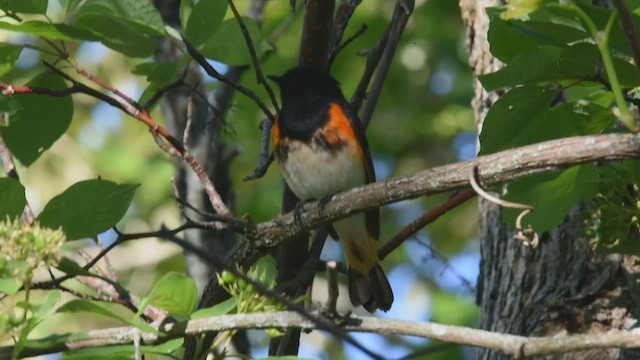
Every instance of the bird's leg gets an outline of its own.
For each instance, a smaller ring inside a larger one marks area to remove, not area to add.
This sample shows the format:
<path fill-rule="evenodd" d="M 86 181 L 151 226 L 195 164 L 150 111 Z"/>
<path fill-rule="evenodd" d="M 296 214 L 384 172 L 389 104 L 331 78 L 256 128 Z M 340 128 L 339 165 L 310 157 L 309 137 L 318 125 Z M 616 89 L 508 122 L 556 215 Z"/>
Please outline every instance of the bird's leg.
<path fill-rule="evenodd" d="M 313 199 L 307 199 L 303 200 L 300 200 L 295 206 L 293 211 L 294 221 L 297 225 L 301 226 L 302 224 L 301 220 L 302 212 L 303 214 L 305 204 L 306 204 L 315 200 Z"/>
<path fill-rule="evenodd" d="M 324 208 L 332 199 L 334 195 L 335 194 L 330 194 L 323 197 L 318 201 L 318 205 L 320 213 L 324 210 Z"/>

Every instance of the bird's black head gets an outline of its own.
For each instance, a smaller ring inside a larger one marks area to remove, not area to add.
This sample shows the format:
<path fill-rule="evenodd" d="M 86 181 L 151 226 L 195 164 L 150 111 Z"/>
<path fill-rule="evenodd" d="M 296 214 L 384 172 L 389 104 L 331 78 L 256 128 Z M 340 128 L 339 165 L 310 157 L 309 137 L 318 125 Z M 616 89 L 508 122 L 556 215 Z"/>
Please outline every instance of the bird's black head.
<path fill-rule="evenodd" d="M 325 101 L 334 101 L 343 97 L 339 84 L 333 77 L 324 71 L 309 67 L 298 66 L 289 70 L 281 76 L 269 76 L 270 79 L 274 81 L 279 85 L 281 92 L 281 96 L 284 109 L 290 105 L 311 105 L 316 103 L 321 99 Z"/>

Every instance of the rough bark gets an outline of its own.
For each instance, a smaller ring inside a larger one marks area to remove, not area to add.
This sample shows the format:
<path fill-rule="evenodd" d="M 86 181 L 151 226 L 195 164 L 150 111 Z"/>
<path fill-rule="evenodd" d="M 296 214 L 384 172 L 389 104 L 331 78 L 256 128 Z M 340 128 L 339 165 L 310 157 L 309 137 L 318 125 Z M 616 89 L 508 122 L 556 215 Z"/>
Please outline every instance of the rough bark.
<path fill-rule="evenodd" d="M 581 211 L 583 206 L 576 207 L 559 227 L 542 235 L 539 247 L 535 248 L 527 247 L 513 239 L 514 230 L 502 220 L 500 207 L 485 201 L 480 201 L 481 266 L 478 282 L 477 302 L 481 311 L 480 325 L 481 329 L 528 336 L 558 335 L 578 333 L 591 333 L 613 329 L 628 329 L 635 326 L 640 311 L 637 287 L 640 270 L 635 264 L 637 257 L 617 255 L 599 256 L 593 253 L 589 238 L 585 234 Z M 498 0 L 461 0 L 460 4 L 467 31 L 470 64 L 476 75 L 493 72 L 502 65 L 490 55 L 487 39 L 489 20 L 485 11 L 486 7 L 500 5 Z M 639 351 L 612 349 L 608 350 L 594 350 L 544 357 L 548 359 L 639 359 Z M 475 79 L 474 83 L 475 95 L 473 106 L 476 113 L 477 129 L 481 131 L 484 118 L 489 108 L 499 97 L 500 93 L 487 93 Z M 511 357 L 495 352 L 479 349 L 478 359 L 507 359 Z"/>

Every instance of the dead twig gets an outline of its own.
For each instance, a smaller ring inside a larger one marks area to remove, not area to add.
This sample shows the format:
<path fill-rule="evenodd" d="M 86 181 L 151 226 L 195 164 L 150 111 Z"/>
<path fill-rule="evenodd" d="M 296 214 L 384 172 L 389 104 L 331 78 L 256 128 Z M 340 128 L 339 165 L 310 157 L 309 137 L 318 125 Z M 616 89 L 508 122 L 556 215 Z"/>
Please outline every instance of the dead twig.
<path fill-rule="evenodd" d="M 502 207 L 523 210 L 519 215 L 516 220 L 515 226 L 518 231 L 516 235 L 514 235 L 514 239 L 522 241 L 525 246 L 532 246 L 533 248 L 537 247 L 539 241 L 537 233 L 535 233 L 529 224 L 528 228 L 523 230 L 521 224 L 523 217 L 533 211 L 533 207 L 529 205 L 506 201 L 490 194 L 483 189 L 477 182 L 478 171 L 478 167 L 474 167 L 470 173 L 469 178 L 470 185 L 476 193 L 485 199 Z"/>

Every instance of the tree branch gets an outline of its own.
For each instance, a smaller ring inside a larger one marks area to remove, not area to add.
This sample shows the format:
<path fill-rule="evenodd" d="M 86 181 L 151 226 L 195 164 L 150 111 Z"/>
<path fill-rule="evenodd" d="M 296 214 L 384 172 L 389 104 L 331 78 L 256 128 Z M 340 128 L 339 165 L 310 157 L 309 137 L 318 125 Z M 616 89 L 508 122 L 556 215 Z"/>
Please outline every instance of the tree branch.
<path fill-rule="evenodd" d="M 365 106 L 361 114 L 360 119 L 366 128 L 370 121 L 372 116 L 393 58 L 400 40 L 410 16 L 414 8 L 414 0 L 398 0 L 396 4 L 391 22 L 389 26 L 390 30 L 388 39 L 378 65 L 375 77 L 366 101 Z"/>
<path fill-rule="evenodd" d="M 495 350 L 517 358 L 548 355 L 592 349 L 621 348 L 629 348 L 640 347 L 640 329 L 625 331 L 610 331 L 605 333 L 541 337 L 529 337 L 493 332 L 465 327 L 434 323 L 387 319 L 370 316 L 351 316 L 342 328 L 346 331 L 376 333 L 383 335 L 404 335 L 420 337 Z M 133 344 L 138 336 L 144 344 L 157 344 L 186 335 L 195 335 L 213 331 L 221 331 L 245 329 L 294 328 L 307 330 L 318 329 L 317 324 L 296 312 L 287 311 L 283 312 L 223 315 L 177 323 L 170 323 L 160 327 L 165 334 L 159 336 L 154 334 L 145 333 L 134 327 L 120 327 L 88 331 L 82 339 L 71 339 L 46 349 L 25 348 L 21 356 L 34 356 L 64 351 L 115 345 Z M 12 353 L 13 347 L 0 347 L 0 358 Z"/>
<path fill-rule="evenodd" d="M 476 159 L 447 165 L 417 172 L 411 175 L 395 178 L 366 185 L 335 195 L 321 210 L 316 201 L 304 205 L 299 224 L 294 220 L 291 212 L 272 220 L 257 224 L 254 230 L 247 234 L 249 241 L 243 242 L 238 250 L 245 256 L 254 256 L 259 249 L 271 248 L 283 241 L 310 229 L 319 227 L 364 210 L 395 202 L 433 194 L 462 189 L 469 186 L 468 174 L 475 167 L 479 167 L 479 177 L 485 186 L 492 186 L 526 176 L 564 169 L 576 165 L 590 162 L 640 158 L 640 134 L 608 134 L 565 138 L 539 143 L 480 157 Z"/>
<path fill-rule="evenodd" d="M 472 189 L 467 189 L 454 195 L 449 199 L 438 206 L 430 210 L 408 224 L 381 248 L 378 251 L 378 255 L 381 261 L 383 259 L 410 237 L 414 235 L 428 224 L 432 223 L 450 210 L 470 199 L 475 197 L 476 193 Z"/>
<path fill-rule="evenodd" d="M 259 98 L 257 94 L 248 88 L 238 83 L 232 81 L 228 78 L 221 74 L 207 62 L 203 55 L 184 38 L 183 41 L 187 50 L 192 57 L 205 71 L 211 77 L 229 86 L 253 100 L 269 119 L 273 121 L 275 117 L 266 104 Z"/>
<path fill-rule="evenodd" d="M 262 84 L 266 91 L 277 113 L 279 111 L 279 107 L 275 97 L 275 95 L 271 87 L 264 76 L 253 42 L 246 26 L 233 1 L 234 0 L 228 0 L 228 4 L 234 15 L 240 27 L 251 58 L 254 70 L 255 71 L 258 84 Z"/>
<path fill-rule="evenodd" d="M 333 21 L 334 1 L 316 1 L 306 1 L 303 30 L 301 38 L 301 44 L 298 61 L 299 65 L 314 67 L 320 69 L 328 70 L 326 67 L 328 58 L 330 41 L 332 32 L 331 31 Z"/>
<path fill-rule="evenodd" d="M 121 92 L 78 67 L 75 69 L 84 77 L 117 95 L 123 102 L 88 86 L 76 80 L 61 70 L 44 60 L 44 65 L 57 74 L 72 83 L 72 86 L 66 89 L 59 90 L 44 88 L 24 86 L 15 87 L 4 82 L 0 82 L 3 95 L 11 95 L 19 93 L 25 93 L 39 94 L 56 97 L 67 96 L 76 93 L 86 94 L 111 105 L 145 124 L 153 135 L 158 134 L 172 146 L 177 151 L 167 151 L 170 155 L 179 157 L 189 165 L 199 178 L 211 204 L 215 211 L 221 215 L 232 216 L 230 212 L 199 162 L 187 152 L 183 145 L 166 129 L 153 120 L 148 110 Z M 160 146 L 164 151 L 168 149 Z M 224 223 L 219 225 L 224 228 Z"/>

